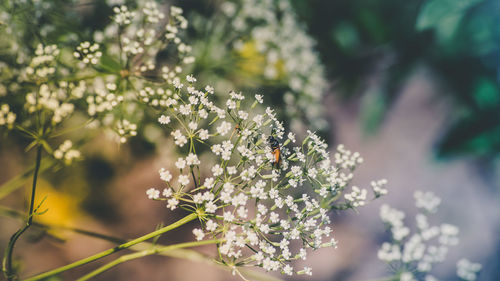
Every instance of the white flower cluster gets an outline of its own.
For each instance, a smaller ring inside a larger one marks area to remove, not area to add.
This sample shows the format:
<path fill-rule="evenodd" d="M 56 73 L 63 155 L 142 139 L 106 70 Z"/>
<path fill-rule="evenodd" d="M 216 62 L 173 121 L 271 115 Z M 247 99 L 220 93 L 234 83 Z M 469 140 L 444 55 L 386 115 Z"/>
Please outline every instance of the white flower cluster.
<path fill-rule="evenodd" d="M 42 84 L 39 88 L 38 92 L 34 92 L 26 94 L 26 105 L 30 114 L 36 111 L 43 110 L 52 114 L 52 118 L 51 119 L 53 124 L 58 124 L 66 117 L 73 113 L 74 109 L 74 104 L 68 100 L 72 97 L 68 97 L 66 89 L 61 87 L 57 87 L 53 89 L 47 84 Z"/>
<path fill-rule="evenodd" d="M 284 81 L 288 88 L 283 100 L 286 106 L 285 113 L 291 117 L 292 128 L 299 128 L 302 132 L 305 128 L 299 124 L 307 119 L 307 126 L 316 129 L 324 129 L 327 125 L 322 116 L 323 112 L 321 104 L 323 95 L 326 91 L 327 83 L 324 77 L 324 70 L 317 53 L 314 49 L 315 42 L 307 33 L 303 25 L 298 21 L 295 11 L 288 0 L 263 1 L 259 0 L 243 0 L 241 1 L 223 1 L 220 7 L 225 18 L 220 18 L 221 25 L 230 25 L 225 28 L 217 27 L 211 28 L 214 39 L 220 36 L 217 32 L 230 30 L 231 34 L 223 34 L 224 37 L 230 36 L 236 38 L 232 51 L 240 54 L 244 60 L 248 60 L 248 54 L 258 53 L 264 62 L 262 73 L 264 79 L 275 81 Z M 220 54 L 220 50 L 214 50 L 214 56 Z M 252 64 L 256 64 L 259 60 L 252 58 Z M 211 19 L 216 23 L 219 19 Z M 205 30 L 204 25 L 199 28 Z M 218 12 L 217 17 L 222 16 Z"/>
<path fill-rule="evenodd" d="M 372 181 L 371 184 L 373 191 L 376 197 L 379 197 L 387 194 L 388 192 L 388 191 L 385 187 L 386 183 L 387 185 L 387 181 L 386 179 L 382 179 L 377 181 Z"/>
<path fill-rule="evenodd" d="M 165 82 L 170 84 L 174 81 L 180 81 L 179 76 L 185 64 L 192 63 L 194 58 L 188 54 L 191 48 L 180 39 L 180 31 L 187 28 L 187 21 L 182 15 L 182 9 L 171 6 L 168 16 L 155 1 L 148 1 L 140 4 L 135 11 L 124 6 L 114 7 L 114 23 L 105 28 L 103 32 L 96 32 L 93 39 L 100 44 L 106 46 L 106 53 L 114 63 L 109 66 L 103 65 L 89 70 L 95 72 L 105 71 L 104 75 L 90 79 L 86 101 L 88 106 L 87 110 L 89 115 L 97 118 L 102 117 L 107 125 L 112 123 L 119 134 L 120 142 L 125 142 L 127 137 L 137 135 L 137 125 L 142 121 L 144 113 L 137 103 L 145 104 L 157 108 L 166 108 L 177 102 L 173 91 L 164 87 Z M 77 52 L 82 57 L 82 53 L 93 54 L 95 59 L 103 54 L 96 55 L 99 45 L 82 42 Z M 172 43 L 175 47 L 174 53 L 169 58 L 169 66 L 157 60 L 157 55 L 161 50 L 173 51 L 168 48 Z"/>
<path fill-rule="evenodd" d="M 16 114 L 11 111 L 10 112 L 10 108 L 8 104 L 2 104 L 0 107 L 0 126 L 4 126 L 5 124 L 8 128 L 12 128 L 13 125 L 16 119 Z"/>
<path fill-rule="evenodd" d="M 436 212 L 437 211 L 437 207 L 439 206 L 441 202 L 441 198 L 440 198 L 436 196 L 431 192 L 427 192 L 417 191 L 414 193 L 414 197 L 416 201 L 416 204 L 417 208 L 420 208 L 427 212 L 432 213 Z"/>
<path fill-rule="evenodd" d="M 94 83 L 94 89 L 95 95 L 88 94 L 86 100 L 88 106 L 87 111 L 90 116 L 94 116 L 99 113 L 105 113 L 111 111 L 123 101 L 124 97 L 116 92 L 118 86 L 114 83 L 106 83 L 105 87 L 104 85 L 97 86 L 98 83 Z"/>
<path fill-rule="evenodd" d="M 293 133 L 285 137 L 283 125 L 276 119 L 274 111 L 269 108 L 263 113 L 251 112 L 259 102 L 260 95 L 246 106 L 246 97 L 239 93 L 231 92 L 225 101 L 221 101 L 226 109 L 216 106 L 213 88 L 209 86 L 202 90 L 197 90 L 194 85 L 196 78 L 187 75 L 186 79 L 170 82 L 173 89 L 168 105 L 157 121 L 161 124 L 168 124 L 175 128 L 170 132 L 176 145 L 187 153 L 175 162 L 178 172 L 172 173 L 164 169 L 159 170 L 160 178 L 167 184 L 161 195 L 159 189 L 151 188 L 146 192 L 149 199 L 166 201 L 169 209 L 175 209 L 180 205 L 197 213 L 203 222 L 203 226 L 192 231 L 196 239 L 201 240 L 210 237 L 221 239 L 218 249 L 222 262 L 232 267 L 243 265 L 257 265 L 269 271 L 277 271 L 286 274 L 311 274 L 311 268 L 293 269 L 291 262 L 298 259 L 306 259 L 308 250 L 337 245 L 337 241 L 332 238 L 328 211 L 335 208 L 344 209 L 362 206 L 366 197 L 366 190 L 353 196 L 355 202 L 339 200 L 341 194 L 348 186 L 354 169 L 362 161 L 358 153 L 352 153 L 340 145 L 335 155 L 335 161 L 331 160 L 326 143 L 310 130 L 300 146 L 292 147 L 292 143 L 296 141 Z M 216 163 L 201 163 L 198 152 L 202 146 L 208 149 Z M 209 165 L 211 172 L 202 181 L 200 168 Z M 279 148 L 272 148 L 271 142 L 278 142 Z M 176 181 L 172 174 L 178 174 Z"/>
<path fill-rule="evenodd" d="M 462 259 L 457 262 L 457 276 L 464 280 L 471 281 L 472 281 L 476 280 L 477 276 L 477 274 L 481 269 L 482 268 L 481 264 L 472 262 L 467 259 Z"/>
<path fill-rule="evenodd" d="M 73 144 L 70 140 L 66 140 L 55 150 L 53 154 L 55 159 L 63 160 L 67 165 L 71 164 L 74 159 L 77 159 L 81 157 L 81 153 L 78 150 L 72 149 Z"/>
<path fill-rule="evenodd" d="M 125 143 L 127 141 L 127 137 L 134 136 L 138 135 L 137 134 L 137 125 L 129 122 L 128 120 L 120 120 L 117 124 L 117 131 L 120 137 L 120 141 L 121 143 Z"/>
<path fill-rule="evenodd" d="M 421 280 L 417 278 L 422 275 L 426 281 L 431 280 L 438 280 L 429 273 L 435 264 L 442 262 L 446 259 L 449 246 L 457 245 L 459 241 L 458 238 L 459 230 L 456 226 L 444 223 L 438 226 L 431 226 L 428 220 L 427 214 L 436 212 L 441 199 L 436 196 L 431 192 L 416 191 L 414 194 L 416 205 L 423 212 L 416 215 L 416 231 L 412 233 L 409 227 L 405 226 L 403 221 L 405 217 L 404 213 L 385 204 L 380 208 L 380 216 L 382 220 L 389 228 L 391 232 L 393 241 L 392 243 L 384 242 L 378 252 L 378 258 L 381 260 L 391 264 L 393 269 L 401 269 L 399 273 L 400 280 Z"/>
<path fill-rule="evenodd" d="M 115 15 L 113 19 L 117 24 L 122 25 L 130 25 L 135 16 L 135 12 L 133 11 L 129 11 L 127 7 L 127 6 L 122 5 L 122 6 L 113 8 L 113 13 L 114 11 Z"/>
<path fill-rule="evenodd" d="M 76 49 L 76 50 L 73 54 L 74 58 L 81 59 L 84 64 L 89 64 L 89 63 L 94 65 L 98 63 L 101 56 L 103 52 L 99 51 L 99 44 L 96 43 L 92 44 L 90 42 L 86 41 L 80 44 Z"/>
<path fill-rule="evenodd" d="M 36 56 L 32 59 L 30 65 L 26 68 L 26 72 L 28 75 L 32 75 L 38 78 L 46 78 L 50 75 L 54 74 L 56 70 L 55 66 L 56 58 L 59 54 L 59 50 L 56 45 L 50 45 L 44 46 L 41 44 L 39 44 L 34 52 Z"/>

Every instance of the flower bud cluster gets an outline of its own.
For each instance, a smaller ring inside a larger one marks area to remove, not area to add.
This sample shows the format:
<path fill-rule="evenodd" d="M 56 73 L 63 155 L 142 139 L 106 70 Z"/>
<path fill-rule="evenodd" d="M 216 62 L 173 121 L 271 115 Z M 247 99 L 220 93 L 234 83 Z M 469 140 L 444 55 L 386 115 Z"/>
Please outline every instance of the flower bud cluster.
<path fill-rule="evenodd" d="M 86 41 L 80 44 L 76 49 L 76 50 L 73 54 L 74 58 L 81 59 L 83 63 L 88 64 L 90 64 L 89 63 L 94 65 L 98 63 L 101 56 L 103 52 L 99 51 L 99 44 L 96 43 L 92 44 L 90 42 Z"/>
<path fill-rule="evenodd" d="M 11 111 L 10 112 L 10 108 L 8 104 L 2 104 L 0 107 L 0 126 L 2 126 L 6 125 L 8 129 L 12 128 L 13 125 L 16 119 L 16 114 Z"/>
<path fill-rule="evenodd" d="M 137 134 L 137 125 L 129 122 L 128 120 L 120 120 L 117 124 L 117 131 L 120 137 L 120 141 L 121 143 L 125 143 L 127 141 L 127 137 L 134 136 L 138 135 Z"/>
<path fill-rule="evenodd" d="M 67 165 L 71 164 L 74 159 L 77 159 L 81 157 L 81 153 L 77 150 L 76 149 L 72 149 L 73 144 L 70 140 L 66 140 L 55 150 L 53 154 L 54 158 L 65 161 L 63 162 Z"/>

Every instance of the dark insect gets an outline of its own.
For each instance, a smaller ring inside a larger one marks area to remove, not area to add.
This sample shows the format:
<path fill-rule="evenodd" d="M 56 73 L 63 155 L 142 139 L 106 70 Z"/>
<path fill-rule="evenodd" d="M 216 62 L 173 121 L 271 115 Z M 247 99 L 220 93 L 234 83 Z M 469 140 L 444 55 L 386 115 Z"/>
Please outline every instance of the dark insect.
<path fill-rule="evenodd" d="M 272 150 L 272 153 L 274 157 L 274 161 L 272 162 L 272 166 L 275 168 L 279 168 L 280 166 L 281 159 L 280 148 L 279 142 L 272 136 L 269 136 L 267 140 Z"/>

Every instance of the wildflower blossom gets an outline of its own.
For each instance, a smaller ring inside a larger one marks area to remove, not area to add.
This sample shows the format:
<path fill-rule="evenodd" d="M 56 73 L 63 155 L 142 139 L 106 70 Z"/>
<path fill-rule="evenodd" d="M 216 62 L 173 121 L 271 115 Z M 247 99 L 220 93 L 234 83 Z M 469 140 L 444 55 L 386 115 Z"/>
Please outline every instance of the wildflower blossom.
<path fill-rule="evenodd" d="M 65 140 L 53 153 L 54 158 L 61 160 L 64 160 L 65 164 L 69 165 L 75 159 L 80 158 L 81 154 L 78 150 L 72 149 L 72 142 L 69 140 Z"/>
<path fill-rule="evenodd" d="M 158 200 L 167 200 L 167 208 L 175 210 L 182 200 L 183 208 L 190 208 L 201 215 L 202 226 L 192 231 L 197 241 L 209 237 L 221 239 L 218 249 L 223 262 L 229 265 L 255 265 L 270 271 L 276 271 L 286 274 L 313 274 L 309 266 L 301 270 L 293 268 L 290 263 L 297 259 L 306 259 L 308 249 L 317 249 L 323 247 L 336 247 L 337 241 L 331 238 L 332 232 L 328 210 L 335 208 L 345 209 L 363 206 L 367 199 L 367 190 L 353 187 L 353 192 L 347 194 L 344 201 L 337 195 L 346 191 L 352 178 L 352 172 L 361 161 L 358 153 L 353 153 L 341 146 L 335 153 L 335 160 L 331 160 L 327 144 L 313 132 L 308 131 L 307 136 L 298 147 L 290 147 L 296 137 L 292 134 L 285 136 L 285 129 L 271 108 L 263 114 L 246 110 L 246 98 L 241 93 L 231 92 L 227 100 L 223 101 L 226 111 L 219 107 L 209 91 L 196 90 L 195 85 L 196 78 L 190 76 L 177 82 L 191 86 L 176 90 L 178 102 L 167 107 L 162 118 L 170 117 L 171 124 L 175 128 L 169 132 L 177 146 L 183 147 L 188 143 L 186 153 L 175 162 L 179 175 L 177 182 L 167 182 L 169 192 Z M 278 169 L 273 164 L 273 157 L 268 157 L 270 150 L 267 140 L 271 132 L 280 141 L 282 161 Z M 200 151 L 199 147 L 209 148 L 205 152 L 212 155 L 213 163 L 204 163 L 196 152 Z M 204 181 L 196 176 L 203 164 L 209 172 Z M 206 121 L 200 118 L 198 112 L 206 111 Z M 161 170 L 160 177 L 166 178 L 166 170 Z M 214 137 L 207 138 L 208 131 L 214 132 Z M 298 250 L 295 245 L 302 245 Z"/>
<path fill-rule="evenodd" d="M 89 63 L 94 65 L 98 63 L 99 60 L 102 55 L 102 53 L 99 49 L 100 45 L 96 43 L 92 44 L 88 41 L 84 41 L 77 47 L 75 52 L 73 54 L 74 58 L 81 59 L 84 64 L 89 64 Z"/>
<path fill-rule="evenodd" d="M 147 190 L 146 193 L 149 199 L 158 199 L 160 195 L 160 191 L 154 188 L 151 188 Z"/>
<path fill-rule="evenodd" d="M 202 52 L 198 49 L 196 53 L 207 55 L 213 53 L 230 52 L 236 55 L 236 64 L 226 71 L 231 74 L 233 69 L 238 67 L 262 81 L 261 84 L 280 85 L 280 93 L 283 86 L 288 90 L 283 96 L 284 112 L 292 123 L 291 127 L 303 131 L 305 126 L 316 129 L 323 129 L 327 125 L 322 118 L 321 99 L 327 86 L 324 76 L 324 69 L 314 48 L 315 42 L 306 32 L 304 26 L 300 23 L 296 14 L 289 2 L 285 1 L 268 1 L 245 0 L 234 2 L 225 1 L 220 6 L 220 11 L 210 20 L 214 26 L 208 35 L 219 39 L 221 30 L 230 34 L 222 34 L 236 39 L 231 47 L 216 44 L 217 52 Z M 208 19 L 200 19 L 200 15 L 192 15 L 196 20 L 194 26 L 195 30 L 201 31 L 205 30 L 202 24 Z M 263 95 L 255 95 L 257 102 L 263 103 Z M 193 47 L 207 48 L 206 44 L 200 42 Z M 228 107 L 232 107 L 236 101 L 229 101 Z"/>
<path fill-rule="evenodd" d="M 2 104 L 0 107 L 0 126 L 7 125 L 8 128 L 12 128 L 13 125 L 16 119 L 16 114 L 10 111 L 10 109 L 9 105 L 5 104 Z"/>
<path fill-rule="evenodd" d="M 477 263 L 470 262 L 468 259 L 462 259 L 457 262 L 457 276 L 464 280 L 471 281 L 472 281 L 476 280 L 477 276 L 477 274 L 481 269 L 482 268 L 481 264 Z"/>
<path fill-rule="evenodd" d="M 429 273 L 437 263 L 443 262 L 446 258 L 449 246 L 457 245 L 459 229 L 455 226 L 444 223 L 439 226 L 431 226 L 428 221 L 427 214 L 436 212 L 441 199 L 431 192 L 415 191 L 414 195 L 416 207 L 426 212 L 416 214 L 417 231 L 413 232 L 409 228 L 404 225 L 405 214 L 398 210 L 392 208 L 387 205 L 383 205 L 380 210 L 380 215 L 382 220 L 388 227 L 391 231 L 393 243 L 384 242 L 378 252 L 378 258 L 388 263 L 396 270 L 404 270 L 400 273 L 399 280 L 422 280 L 416 277 L 421 276 L 427 281 L 437 280 Z M 469 281 L 459 274 L 467 275 L 467 266 L 465 262 L 461 262 L 462 267 L 458 276 Z M 475 274 L 473 271 L 471 276 L 475 281 Z M 480 270 L 480 264 L 474 269 Z"/>

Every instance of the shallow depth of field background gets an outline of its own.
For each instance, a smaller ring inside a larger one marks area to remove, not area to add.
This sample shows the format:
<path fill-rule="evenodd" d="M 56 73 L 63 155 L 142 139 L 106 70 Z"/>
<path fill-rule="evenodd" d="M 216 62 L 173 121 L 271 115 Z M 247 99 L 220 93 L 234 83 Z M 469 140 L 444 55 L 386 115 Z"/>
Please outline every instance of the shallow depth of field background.
<path fill-rule="evenodd" d="M 455 262 L 462 257 L 484 264 L 478 281 L 500 280 L 500 110 L 500 2 L 493 0 L 433 0 L 411 1 L 381 0 L 291 0 L 298 16 L 317 43 L 317 50 L 326 69 L 329 88 L 322 104 L 330 128 L 322 133 L 333 147 L 342 142 L 350 150 L 359 151 L 365 160 L 355 175 L 355 184 L 367 188 L 371 179 L 388 178 L 389 195 L 355 212 L 333 214 L 334 232 L 339 243 L 338 250 L 324 249 L 310 254 L 307 261 L 313 268 L 313 277 L 294 277 L 289 280 L 373 280 L 389 276 L 389 268 L 376 257 L 378 246 L 389 238 L 378 216 L 379 205 L 386 203 L 405 211 L 410 225 L 414 214 L 413 191 L 417 189 L 433 191 L 444 200 L 431 222 L 438 223 L 445 222 L 457 225 L 461 229 L 459 246 L 452 247 L 446 263 L 436 266 L 434 274 L 442 280 L 455 280 Z M 173 162 L 177 158 L 168 143 L 156 147 L 145 138 L 135 137 L 126 145 L 119 146 L 99 136 L 85 147 L 85 158 L 71 167 L 42 173 L 38 195 L 48 194 L 47 204 L 49 211 L 38 220 L 75 226 L 130 239 L 154 230 L 159 223 L 168 224 L 183 215 L 181 211 L 170 212 L 161 203 L 149 201 L 144 193 L 147 188 L 160 185 L 157 169 Z M 21 257 L 22 272 L 32 274 L 68 263 L 111 247 L 110 243 L 63 231 L 44 233 L 31 229 L 16 246 L 15 257 Z M 153 256 L 123 264 L 99 276 L 94 280 L 239 280 L 228 272 L 214 266 L 170 258 Z M 0 185 L 33 163 L 34 155 L 23 155 L 23 146 L 13 141 L 0 141 Z M 27 205 L 29 185 L 0 200 L 0 204 L 22 211 Z M 19 227 L 19 221 L 0 216 L 0 249 L 2 253 L 10 236 Z M 174 3 L 183 7 L 188 20 L 190 13 L 203 11 L 214 1 L 191 0 Z M 166 235 L 159 242 L 167 243 L 193 240 L 189 225 Z M 98 262 L 64 273 L 64 280 L 72 280 L 83 273 L 98 267 Z M 209 246 L 203 252 L 214 253 Z"/>

